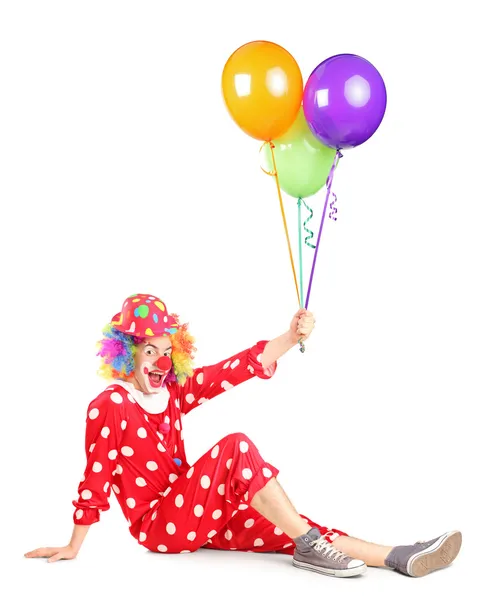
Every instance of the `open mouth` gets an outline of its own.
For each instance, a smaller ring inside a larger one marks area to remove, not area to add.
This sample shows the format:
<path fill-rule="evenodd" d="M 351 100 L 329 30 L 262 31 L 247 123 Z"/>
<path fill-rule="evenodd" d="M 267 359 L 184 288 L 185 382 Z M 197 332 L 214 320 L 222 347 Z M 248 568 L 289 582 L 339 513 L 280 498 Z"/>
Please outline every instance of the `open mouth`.
<path fill-rule="evenodd" d="M 158 387 L 161 385 L 163 377 L 162 373 L 158 372 L 149 372 L 148 377 L 150 382 L 153 387 Z"/>

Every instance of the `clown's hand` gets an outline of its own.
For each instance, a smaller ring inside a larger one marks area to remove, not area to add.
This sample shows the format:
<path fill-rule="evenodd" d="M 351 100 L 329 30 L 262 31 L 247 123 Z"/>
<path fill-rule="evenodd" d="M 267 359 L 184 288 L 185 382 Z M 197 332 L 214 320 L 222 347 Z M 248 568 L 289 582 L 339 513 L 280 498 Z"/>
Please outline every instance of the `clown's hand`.
<path fill-rule="evenodd" d="M 315 326 L 315 320 L 313 314 L 309 311 L 303 308 L 302 308 L 293 317 L 290 327 L 290 335 L 293 344 L 297 344 L 300 341 L 306 342 Z"/>

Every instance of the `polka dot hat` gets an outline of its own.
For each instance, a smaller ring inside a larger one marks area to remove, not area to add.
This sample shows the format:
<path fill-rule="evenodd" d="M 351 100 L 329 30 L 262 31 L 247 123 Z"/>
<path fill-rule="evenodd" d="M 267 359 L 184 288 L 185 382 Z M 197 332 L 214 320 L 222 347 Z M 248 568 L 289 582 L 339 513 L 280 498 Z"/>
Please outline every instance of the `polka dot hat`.
<path fill-rule="evenodd" d="M 165 304 L 158 298 L 154 296 L 145 294 L 135 294 L 126 299 L 121 312 L 117 313 L 113 318 L 111 323 L 114 328 L 121 332 L 139 337 L 166 336 L 172 335 L 179 329 L 176 320 L 168 314 Z"/>

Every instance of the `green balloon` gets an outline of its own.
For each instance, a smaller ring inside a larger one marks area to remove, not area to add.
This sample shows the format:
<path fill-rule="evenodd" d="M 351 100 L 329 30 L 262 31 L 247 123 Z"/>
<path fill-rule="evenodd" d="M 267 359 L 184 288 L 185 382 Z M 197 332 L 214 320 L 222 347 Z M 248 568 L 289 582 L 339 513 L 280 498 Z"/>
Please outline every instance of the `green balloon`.
<path fill-rule="evenodd" d="M 295 198 L 306 198 L 316 193 L 325 185 L 336 154 L 336 150 L 323 145 L 311 133 L 304 116 L 302 106 L 295 121 L 288 131 L 277 140 L 273 140 L 275 147 L 274 151 L 280 187 L 289 195 Z M 266 145 L 263 152 L 266 169 L 272 172 L 273 168 L 272 157 L 269 145 Z"/>

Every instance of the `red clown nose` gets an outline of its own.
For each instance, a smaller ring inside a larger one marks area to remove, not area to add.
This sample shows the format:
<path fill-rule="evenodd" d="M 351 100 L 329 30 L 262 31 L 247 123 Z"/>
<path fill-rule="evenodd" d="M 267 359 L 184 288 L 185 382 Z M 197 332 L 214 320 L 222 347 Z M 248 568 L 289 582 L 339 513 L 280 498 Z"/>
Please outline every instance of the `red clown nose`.
<path fill-rule="evenodd" d="M 170 357 L 166 356 L 163 356 L 156 361 L 155 366 L 160 370 L 164 372 L 166 372 L 170 370 L 172 366 L 172 362 Z"/>

